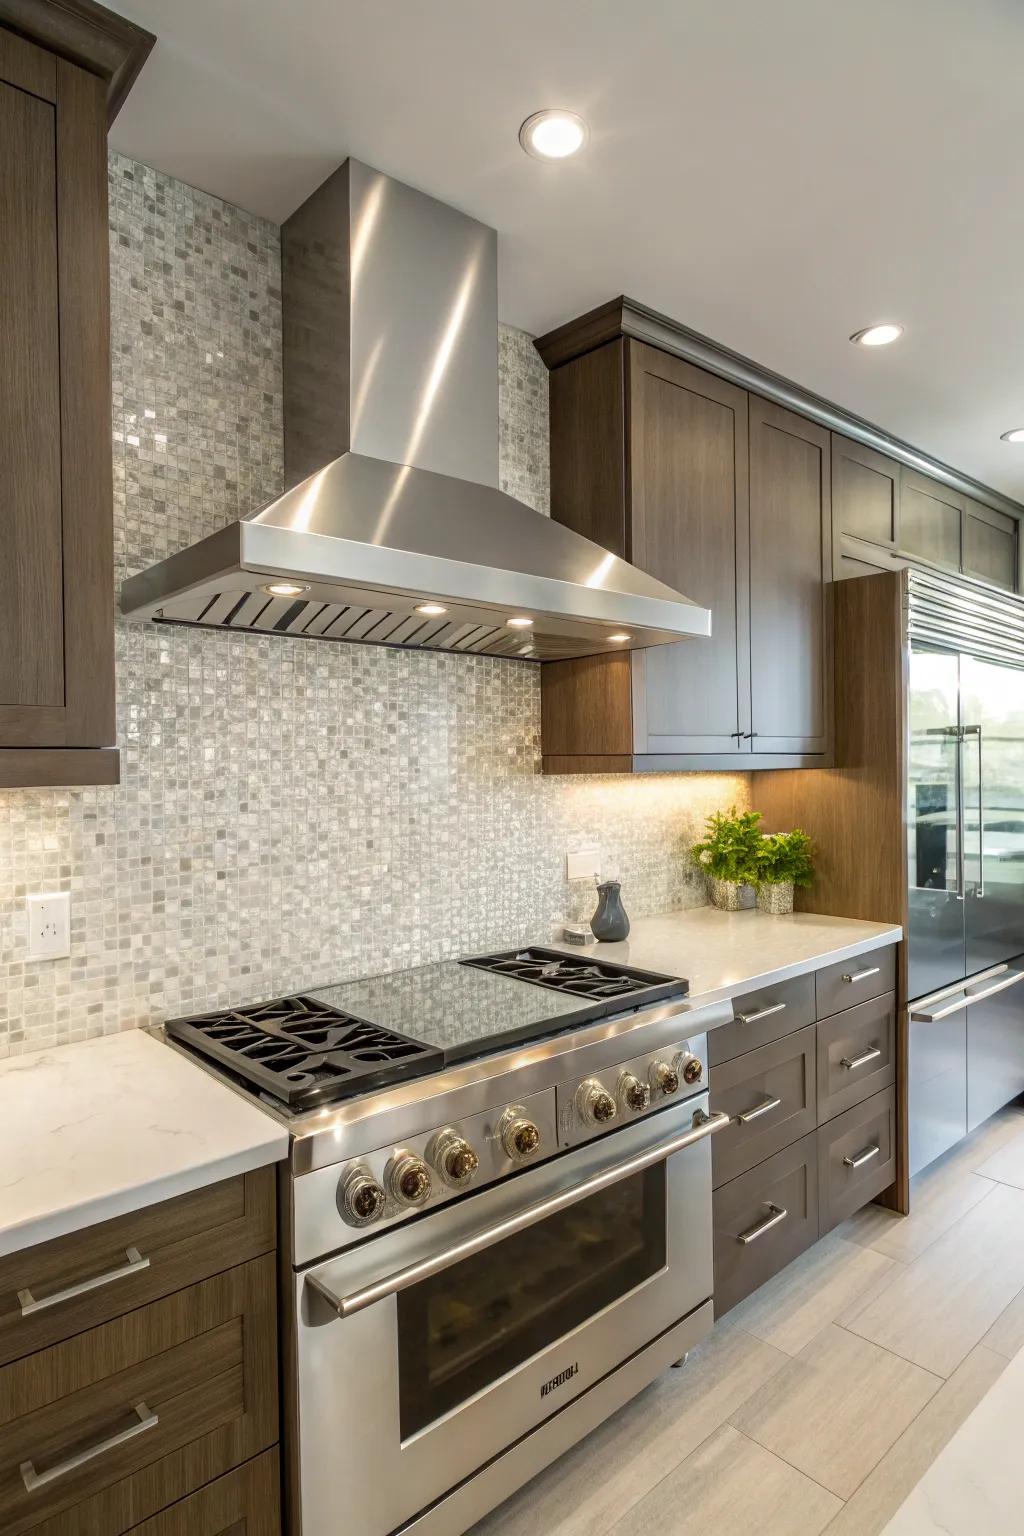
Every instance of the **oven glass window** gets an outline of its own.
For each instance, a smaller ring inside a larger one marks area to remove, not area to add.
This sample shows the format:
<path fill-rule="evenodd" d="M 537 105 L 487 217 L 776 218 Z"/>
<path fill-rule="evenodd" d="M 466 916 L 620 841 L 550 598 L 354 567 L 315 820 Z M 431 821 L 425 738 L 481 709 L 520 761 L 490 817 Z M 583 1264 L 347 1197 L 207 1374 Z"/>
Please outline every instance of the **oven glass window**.
<path fill-rule="evenodd" d="M 558 1339 L 656 1273 L 666 1262 L 665 1213 L 665 1165 L 661 1163 L 518 1233 L 399 1294 L 398 1309 L 401 1435 L 405 1439 Z"/>

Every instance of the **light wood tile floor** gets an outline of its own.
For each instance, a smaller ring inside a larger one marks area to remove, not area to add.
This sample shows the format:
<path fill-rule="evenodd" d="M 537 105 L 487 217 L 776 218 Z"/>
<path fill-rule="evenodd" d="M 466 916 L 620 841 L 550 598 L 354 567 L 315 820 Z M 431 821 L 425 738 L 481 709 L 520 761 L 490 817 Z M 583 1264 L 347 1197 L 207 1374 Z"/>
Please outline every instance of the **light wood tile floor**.
<path fill-rule="evenodd" d="M 717 1524 L 769 1536 L 877 1536 L 949 1439 L 1024 1343 L 1024 1112 L 1016 1105 L 999 1114 L 913 1183 L 913 1213 L 905 1220 L 874 1206 L 850 1219 L 724 1319 L 682 1370 L 672 1370 L 473 1529 L 477 1536 L 663 1536 L 701 1536 Z"/>

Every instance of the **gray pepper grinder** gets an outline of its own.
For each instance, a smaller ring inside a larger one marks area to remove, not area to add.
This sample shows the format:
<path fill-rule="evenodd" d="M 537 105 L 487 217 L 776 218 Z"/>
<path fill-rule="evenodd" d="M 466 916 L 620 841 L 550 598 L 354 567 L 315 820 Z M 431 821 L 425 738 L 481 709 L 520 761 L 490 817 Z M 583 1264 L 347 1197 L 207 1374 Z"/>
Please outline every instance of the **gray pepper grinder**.
<path fill-rule="evenodd" d="M 629 920 L 621 901 L 621 883 L 612 879 L 597 884 L 599 901 L 590 925 L 596 940 L 604 942 L 614 942 L 624 940 L 628 935 L 630 928 Z"/>

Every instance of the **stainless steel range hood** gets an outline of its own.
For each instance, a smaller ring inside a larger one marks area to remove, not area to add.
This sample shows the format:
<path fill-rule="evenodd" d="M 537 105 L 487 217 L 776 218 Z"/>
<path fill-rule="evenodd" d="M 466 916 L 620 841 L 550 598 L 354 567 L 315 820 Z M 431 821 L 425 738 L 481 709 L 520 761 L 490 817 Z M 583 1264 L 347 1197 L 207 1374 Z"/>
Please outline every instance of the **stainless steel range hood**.
<path fill-rule="evenodd" d="M 282 230 L 283 341 L 286 492 L 267 506 L 125 582 L 120 603 L 128 616 L 162 622 L 545 660 L 647 646 L 711 633 L 709 611 L 498 489 L 496 232 L 445 205 L 350 159 L 288 220 Z"/>

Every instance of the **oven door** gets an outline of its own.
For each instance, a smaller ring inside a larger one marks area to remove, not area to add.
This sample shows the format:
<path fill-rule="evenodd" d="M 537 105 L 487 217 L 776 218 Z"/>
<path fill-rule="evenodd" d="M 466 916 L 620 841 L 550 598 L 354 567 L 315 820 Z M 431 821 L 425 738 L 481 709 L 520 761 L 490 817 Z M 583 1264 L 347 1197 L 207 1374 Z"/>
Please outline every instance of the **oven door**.
<path fill-rule="evenodd" d="M 728 1123 L 726 1116 L 707 1117 L 707 1095 L 701 1095 L 409 1223 L 297 1276 L 300 1476 L 303 1536 L 385 1536 L 560 1409 L 707 1300 L 712 1293 L 711 1133 Z"/>

